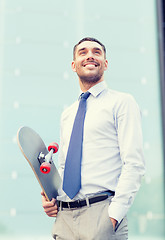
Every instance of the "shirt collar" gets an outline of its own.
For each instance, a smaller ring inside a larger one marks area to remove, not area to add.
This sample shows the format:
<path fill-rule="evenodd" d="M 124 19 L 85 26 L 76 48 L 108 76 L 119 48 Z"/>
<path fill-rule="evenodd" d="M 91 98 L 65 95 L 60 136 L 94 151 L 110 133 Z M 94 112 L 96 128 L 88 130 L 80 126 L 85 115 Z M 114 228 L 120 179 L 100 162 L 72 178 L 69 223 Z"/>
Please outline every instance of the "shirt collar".
<path fill-rule="evenodd" d="M 107 88 L 107 86 L 105 82 L 106 81 L 103 81 L 95 85 L 88 90 L 89 93 L 90 91 L 91 95 L 93 95 L 95 97 L 97 97 L 101 92 Z M 81 93 L 82 95 L 82 90 Z"/>

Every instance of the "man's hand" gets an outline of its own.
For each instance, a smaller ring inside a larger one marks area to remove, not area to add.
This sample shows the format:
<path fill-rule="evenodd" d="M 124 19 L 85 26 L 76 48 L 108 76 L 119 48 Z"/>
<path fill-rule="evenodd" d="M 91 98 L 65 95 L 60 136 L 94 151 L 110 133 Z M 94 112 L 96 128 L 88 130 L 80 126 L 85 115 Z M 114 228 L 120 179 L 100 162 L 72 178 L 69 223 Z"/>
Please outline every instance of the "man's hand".
<path fill-rule="evenodd" d="M 112 222 L 113 228 L 115 231 L 115 227 L 117 223 L 117 220 L 113 219 L 115 218 L 110 218 L 111 222 Z"/>
<path fill-rule="evenodd" d="M 42 198 L 42 205 L 46 214 L 50 217 L 56 217 L 58 212 L 58 207 L 56 203 L 56 199 L 53 198 L 51 201 L 47 201 L 47 200 L 43 191 L 41 192 Z"/>

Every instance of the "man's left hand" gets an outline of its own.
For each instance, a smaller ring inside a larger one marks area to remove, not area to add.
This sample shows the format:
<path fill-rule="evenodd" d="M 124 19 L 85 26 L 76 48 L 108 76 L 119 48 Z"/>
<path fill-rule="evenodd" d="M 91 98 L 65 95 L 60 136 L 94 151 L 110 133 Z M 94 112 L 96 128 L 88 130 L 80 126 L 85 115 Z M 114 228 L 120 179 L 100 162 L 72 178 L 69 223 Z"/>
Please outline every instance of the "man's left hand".
<path fill-rule="evenodd" d="M 113 218 L 110 218 L 111 221 L 113 226 L 113 228 L 114 230 L 117 223 L 117 220 Z"/>

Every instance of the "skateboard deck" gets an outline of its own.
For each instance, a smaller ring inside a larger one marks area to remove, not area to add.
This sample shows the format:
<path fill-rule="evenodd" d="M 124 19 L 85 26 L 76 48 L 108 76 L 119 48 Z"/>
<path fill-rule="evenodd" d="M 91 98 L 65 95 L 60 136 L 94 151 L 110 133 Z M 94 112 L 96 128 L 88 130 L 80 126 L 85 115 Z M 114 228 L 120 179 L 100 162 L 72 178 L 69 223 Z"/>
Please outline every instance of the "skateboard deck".
<path fill-rule="evenodd" d="M 17 135 L 17 140 L 19 148 L 30 165 L 42 189 L 43 190 L 48 201 L 52 201 L 52 198 L 56 198 L 58 194 L 58 190 L 61 183 L 61 179 L 59 175 L 58 171 L 54 163 L 53 162 L 51 157 L 49 157 L 50 172 L 48 173 L 44 173 L 44 171 L 41 171 L 41 164 L 47 160 L 39 161 L 40 157 L 38 157 L 42 154 L 42 159 L 46 159 L 43 156 L 47 156 L 50 155 L 43 141 L 37 133 L 32 129 L 28 127 L 22 127 L 18 130 Z"/>

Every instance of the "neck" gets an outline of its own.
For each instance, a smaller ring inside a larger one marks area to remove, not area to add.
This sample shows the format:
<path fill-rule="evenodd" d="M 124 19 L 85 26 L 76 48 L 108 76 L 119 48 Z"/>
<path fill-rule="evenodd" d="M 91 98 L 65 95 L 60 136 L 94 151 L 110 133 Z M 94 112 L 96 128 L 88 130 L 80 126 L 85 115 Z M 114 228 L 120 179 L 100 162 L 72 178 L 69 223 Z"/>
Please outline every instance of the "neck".
<path fill-rule="evenodd" d="M 103 79 L 100 79 L 98 82 L 94 83 L 82 82 L 79 78 L 79 83 L 81 91 L 84 92 L 88 91 L 90 88 L 94 86 L 103 81 Z"/>

